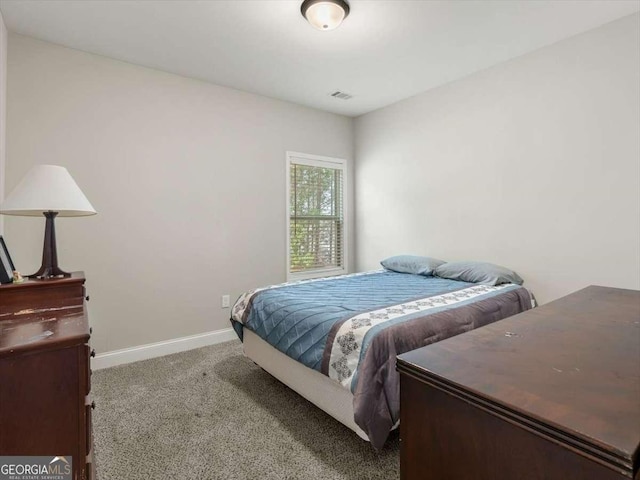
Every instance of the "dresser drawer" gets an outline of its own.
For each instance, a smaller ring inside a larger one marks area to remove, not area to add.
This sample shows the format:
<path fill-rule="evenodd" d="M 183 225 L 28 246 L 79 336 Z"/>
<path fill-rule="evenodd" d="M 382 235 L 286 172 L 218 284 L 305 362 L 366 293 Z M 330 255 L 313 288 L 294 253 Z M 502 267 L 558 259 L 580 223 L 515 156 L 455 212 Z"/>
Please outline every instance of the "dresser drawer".
<path fill-rule="evenodd" d="M 27 309 L 31 310 L 50 309 L 73 306 L 82 306 L 85 296 L 84 277 L 79 273 L 74 273 L 71 277 L 49 280 L 37 280 L 29 279 L 20 284 L 7 284 L 0 287 L 1 294 L 0 314 L 10 314 Z"/>

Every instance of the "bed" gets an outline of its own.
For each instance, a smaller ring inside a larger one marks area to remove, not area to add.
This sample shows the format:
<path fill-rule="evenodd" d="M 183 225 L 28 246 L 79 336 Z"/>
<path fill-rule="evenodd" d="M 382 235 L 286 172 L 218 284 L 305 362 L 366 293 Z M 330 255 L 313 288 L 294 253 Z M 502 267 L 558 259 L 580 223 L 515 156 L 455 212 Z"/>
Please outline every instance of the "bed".
<path fill-rule="evenodd" d="M 242 294 L 232 308 L 231 322 L 243 344 L 244 354 L 268 372 L 378 448 L 382 447 L 390 432 L 399 423 L 399 377 L 394 364 L 397 355 L 482 326 L 532 308 L 532 296 L 524 287 L 514 284 L 492 286 L 435 277 L 380 270 L 368 272 L 288 283 L 261 288 Z"/>

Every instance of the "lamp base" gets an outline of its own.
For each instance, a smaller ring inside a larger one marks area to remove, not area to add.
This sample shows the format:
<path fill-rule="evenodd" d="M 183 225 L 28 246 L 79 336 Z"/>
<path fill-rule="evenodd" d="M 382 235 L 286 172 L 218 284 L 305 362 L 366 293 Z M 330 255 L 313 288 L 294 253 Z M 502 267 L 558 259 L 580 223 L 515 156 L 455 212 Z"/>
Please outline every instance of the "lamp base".
<path fill-rule="evenodd" d="M 45 280 L 53 278 L 64 277 L 70 277 L 72 273 L 65 272 L 59 268 L 53 269 L 48 269 L 42 266 L 41 266 L 39 270 L 33 274 L 27 276 L 27 278 L 32 279 L 36 279 Z"/>
<path fill-rule="evenodd" d="M 49 211 L 43 213 L 46 219 L 45 233 L 43 249 L 42 264 L 39 270 L 35 273 L 27 277 L 31 279 L 40 279 L 44 280 L 59 277 L 68 277 L 72 274 L 64 271 L 58 267 L 54 220 L 58 212 Z"/>

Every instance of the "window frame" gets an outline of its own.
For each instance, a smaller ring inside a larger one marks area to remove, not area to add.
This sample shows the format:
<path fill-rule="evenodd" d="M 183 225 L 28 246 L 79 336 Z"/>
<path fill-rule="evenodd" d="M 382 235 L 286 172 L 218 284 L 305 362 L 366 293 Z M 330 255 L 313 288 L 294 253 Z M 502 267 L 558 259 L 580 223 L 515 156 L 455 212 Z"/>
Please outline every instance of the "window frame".
<path fill-rule="evenodd" d="M 285 192 L 286 218 L 286 281 L 293 281 L 339 275 L 348 273 L 349 245 L 349 234 L 348 203 L 349 194 L 348 181 L 348 163 L 346 159 L 309 154 L 290 151 L 286 151 L 286 166 L 285 170 L 286 184 Z M 343 219 L 342 254 L 342 267 L 331 267 L 321 268 L 299 272 L 290 272 L 291 250 L 291 217 L 290 192 L 291 186 L 290 171 L 292 163 L 302 165 L 338 169 L 342 171 L 342 215 Z"/>

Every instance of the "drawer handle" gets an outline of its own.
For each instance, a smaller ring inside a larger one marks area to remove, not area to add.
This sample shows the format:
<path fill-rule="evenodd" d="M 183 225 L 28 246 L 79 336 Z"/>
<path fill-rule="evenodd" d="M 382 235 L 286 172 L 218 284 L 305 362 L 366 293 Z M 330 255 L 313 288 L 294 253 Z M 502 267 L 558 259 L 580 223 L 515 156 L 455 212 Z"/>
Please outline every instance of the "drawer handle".
<path fill-rule="evenodd" d="M 91 357 L 95 357 L 96 355 L 95 349 L 92 349 L 91 353 L 90 354 Z"/>
<path fill-rule="evenodd" d="M 91 405 L 91 409 L 95 410 L 96 406 L 96 405 L 95 401 L 92 401 Z"/>
<path fill-rule="evenodd" d="M 90 296 L 88 294 L 85 298 L 86 301 L 89 301 L 90 300 Z"/>
<path fill-rule="evenodd" d="M 91 335 L 93 330 L 91 326 L 89 330 L 90 335 Z"/>

